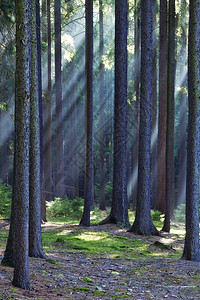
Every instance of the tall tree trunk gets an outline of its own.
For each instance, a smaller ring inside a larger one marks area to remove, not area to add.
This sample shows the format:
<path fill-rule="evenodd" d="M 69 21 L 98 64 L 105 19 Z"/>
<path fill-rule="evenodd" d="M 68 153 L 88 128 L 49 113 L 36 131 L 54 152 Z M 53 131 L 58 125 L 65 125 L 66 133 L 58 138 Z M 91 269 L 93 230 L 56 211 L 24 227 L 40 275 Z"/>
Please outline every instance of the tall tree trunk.
<path fill-rule="evenodd" d="M 56 183 L 56 196 L 63 197 L 65 193 L 64 176 L 64 139 L 62 110 L 62 87 L 61 64 L 61 0 L 55 0 L 54 6 L 55 22 L 55 82 L 56 104 L 56 132 L 57 154 L 56 152 L 57 158 L 57 162 Z"/>
<path fill-rule="evenodd" d="M 104 139 L 105 133 L 104 135 L 105 127 L 105 123 L 104 102 L 104 74 L 103 55 L 104 44 L 103 41 L 103 5 L 102 0 L 99 0 L 99 23 L 100 29 L 99 33 L 100 39 L 100 46 L 99 44 L 100 52 L 100 74 L 99 85 L 100 105 L 100 122 L 99 120 L 100 126 L 100 203 L 99 207 L 102 211 L 106 209 L 105 198 L 105 168 L 104 164 L 105 158 L 105 144 Z"/>
<path fill-rule="evenodd" d="M 94 197 L 93 188 L 94 181 L 93 178 L 93 0 L 85 0 L 86 20 L 86 156 L 85 179 L 84 203 L 84 209 L 82 218 L 79 225 L 86 226 L 90 226 L 90 207 L 93 202 L 93 195 Z"/>
<path fill-rule="evenodd" d="M 129 231 L 139 234 L 146 235 L 157 235 L 159 234 L 152 221 L 151 216 L 150 189 L 151 184 L 150 179 L 150 167 L 151 145 L 151 125 L 152 103 L 152 5 L 152 0 L 142 0 L 141 3 L 141 86 L 140 117 L 139 140 L 139 149 L 138 172 L 138 189 L 136 211 L 136 215 L 135 220 Z"/>
<path fill-rule="evenodd" d="M 99 224 L 103 224 L 108 222 L 118 224 L 125 227 L 129 227 L 127 192 L 127 32 L 128 28 L 127 11 L 127 0 L 120 0 L 115 2 L 115 92 L 114 115 L 114 150 L 113 173 L 113 188 L 112 199 L 111 212 L 107 219 L 104 220 Z"/>
<path fill-rule="evenodd" d="M 157 23 L 157 19 L 156 21 L 158 7 L 157 0 L 153 0 L 153 55 L 152 64 L 153 62 L 152 71 L 152 85 L 153 83 L 152 92 L 152 126 L 151 147 L 152 151 L 151 160 L 151 204 L 153 208 L 155 206 L 157 190 L 157 38 L 156 33 Z"/>
<path fill-rule="evenodd" d="M 53 180 L 52 175 L 53 177 L 52 155 L 52 92 L 51 71 L 51 25 L 50 4 L 50 0 L 47 0 L 47 12 L 48 34 L 48 87 L 47 98 L 44 107 L 45 114 L 44 123 L 44 176 L 45 196 L 46 200 L 51 201 L 52 201 L 54 197 L 53 190 Z"/>
<path fill-rule="evenodd" d="M 46 204 L 44 190 L 44 174 L 43 153 L 43 122 L 42 95 L 42 78 L 41 57 L 41 39 L 40 34 L 41 36 L 40 27 L 40 7 L 39 0 L 37 0 L 36 3 L 36 22 L 37 26 L 36 27 L 37 46 L 37 50 L 38 78 L 38 83 L 39 103 L 39 108 L 40 136 L 40 177 L 41 197 L 41 219 L 46 222 Z"/>
<path fill-rule="evenodd" d="M 199 122 L 200 104 L 199 97 L 200 99 L 199 85 L 200 75 L 199 71 L 200 47 L 199 37 L 200 31 L 200 0 L 190 0 L 189 34 L 188 51 L 188 92 L 189 110 L 188 129 L 187 152 L 187 168 L 186 191 L 186 232 L 184 249 L 182 258 L 187 260 L 196 261 L 200 261 L 199 229 L 199 129 Z"/>
<path fill-rule="evenodd" d="M 31 7 L 31 1 L 18 0 L 16 3 L 16 91 L 15 114 L 15 163 L 14 168 L 15 174 L 13 199 L 15 211 L 14 246 L 14 272 L 13 285 L 19 287 L 26 289 L 30 289 L 29 276 L 28 253 L 29 253 L 29 204 L 29 169 L 30 125 L 30 70 L 28 62 L 30 58 L 30 37 Z"/>
<path fill-rule="evenodd" d="M 159 64 L 159 104 L 158 127 L 158 150 L 157 173 L 157 199 L 155 208 L 163 213 L 165 209 L 166 189 L 166 135 L 167 113 L 167 62 L 168 58 L 167 47 L 167 0 L 160 0 L 160 41 Z"/>
<path fill-rule="evenodd" d="M 134 138 L 133 163 L 133 205 L 134 209 L 136 207 L 137 197 L 138 175 L 138 154 L 139 132 L 139 111 L 140 101 L 139 103 L 140 90 L 139 86 L 140 82 L 140 67 L 141 63 L 140 50 L 140 36 L 141 30 L 140 13 L 140 9 L 139 9 L 137 4 L 137 0 L 135 0 L 135 18 L 134 16 L 135 24 L 134 33 L 135 45 L 134 66 L 134 87 L 136 98 L 134 104 L 134 130 L 133 128 L 134 134 Z"/>
<path fill-rule="evenodd" d="M 40 90 L 38 87 L 38 64 L 37 39 L 36 30 L 38 23 L 36 23 L 36 1 L 32 0 L 32 35 L 31 42 L 32 40 L 31 55 L 31 80 L 30 103 L 30 151 L 29 184 L 29 256 L 34 257 L 40 257 L 44 258 L 46 257 L 42 249 L 41 234 L 41 173 L 41 161 L 40 142 L 41 144 L 40 135 L 40 124 L 39 95 Z"/>
<path fill-rule="evenodd" d="M 174 147 L 174 95 L 175 73 L 175 0 L 171 0 L 169 3 L 169 17 L 168 52 L 168 61 L 167 84 L 167 122 L 166 145 L 166 183 L 165 212 L 165 216 L 164 225 L 162 230 L 168 232 L 170 231 L 170 215 L 172 215 L 174 207 Z"/>

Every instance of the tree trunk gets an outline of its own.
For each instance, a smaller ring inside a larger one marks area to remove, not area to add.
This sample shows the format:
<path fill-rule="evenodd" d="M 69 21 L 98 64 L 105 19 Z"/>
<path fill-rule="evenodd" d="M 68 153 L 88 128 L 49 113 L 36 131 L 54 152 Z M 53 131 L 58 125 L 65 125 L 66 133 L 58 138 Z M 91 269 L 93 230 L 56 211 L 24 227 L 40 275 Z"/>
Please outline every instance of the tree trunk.
<path fill-rule="evenodd" d="M 114 150 L 113 173 L 113 188 L 112 199 L 111 212 L 107 219 L 103 220 L 100 224 L 103 224 L 107 222 L 114 223 L 125 227 L 129 227 L 127 192 L 127 31 L 128 27 L 127 12 L 127 0 L 120 0 L 115 2 L 115 93 L 114 116 Z"/>
<path fill-rule="evenodd" d="M 84 203 L 84 209 L 82 218 L 79 225 L 86 226 L 90 226 L 90 207 L 93 202 L 93 186 L 94 182 L 93 177 L 93 0 L 85 0 L 86 18 L 86 156 L 85 179 Z"/>
<path fill-rule="evenodd" d="M 38 71 L 37 42 L 36 29 L 38 24 L 36 24 L 36 1 L 32 0 L 32 35 L 31 42 L 32 40 L 31 55 L 31 83 L 30 106 L 30 157 L 29 180 L 29 256 L 34 257 L 46 257 L 44 253 L 42 248 L 41 235 L 41 173 L 41 163 L 40 142 L 41 144 L 40 135 L 40 124 L 39 95 L 38 91 L 41 91 L 38 87 Z"/>
<path fill-rule="evenodd" d="M 28 253 L 29 251 L 29 225 L 29 158 L 30 118 L 30 70 L 28 62 L 30 58 L 30 37 L 31 3 L 30 1 L 18 0 L 16 3 L 16 91 L 15 114 L 15 163 L 14 168 L 15 174 L 13 199 L 15 211 L 14 246 L 14 272 L 13 285 L 19 287 L 26 289 L 30 289 L 29 276 Z"/>
<path fill-rule="evenodd" d="M 51 71 L 51 26 L 50 5 L 50 0 L 47 0 L 47 10 L 48 32 L 48 87 L 47 98 L 45 102 L 44 109 L 45 113 L 44 124 L 44 179 L 45 193 L 45 197 L 47 201 L 51 201 L 54 199 L 53 186 L 53 181 L 52 152 L 52 92 Z"/>
<path fill-rule="evenodd" d="M 168 52 L 168 61 L 167 84 L 167 122 L 166 145 L 166 183 L 165 212 L 165 216 L 164 225 L 162 230 L 168 232 L 170 231 L 170 215 L 172 215 L 174 207 L 174 95 L 175 73 L 175 0 L 169 1 L 169 17 Z"/>
<path fill-rule="evenodd" d="M 62 110 L 62 89 L 61 66 L 61 0 L 55 0 L 54 6 L 55 22 L 55 83 L 56 105 L 56 134 L 57 160 L 56 183 L 56 195 L 59 197 L 63 197 L 65 193 L 64 176 L 64 139 Z"/>
<path fill-rule="evenodd" d="M 151 216 L 150 189 L 151 184 L 150 179 L 150 167 L 151 145 L 151 125 L 152 103 L 152 0 L 142 0 L 141 3 L 141 84 L 140 117 L 139 140 L 139 149 L 138 172 L 138 189 L 136 211 L 136 215 L 135 220 L 129 231 L 139 234 L 146 235 L 157 235 L 159 234 L 152 221 Z"/>
<path fill-rule="evenodd" d="M 158 127 L 158 150 L 157 173 L 157 199 L 155 208 L 163 213 L 165 210 L 166 188 L 166 135 L 167 113 L 167 62 L 168 58 L 167 49 L 167 0 L 160 0 L 160 41 L 159 64 L 159 104 Z"/>
<path fill-rule="evenodd" d="M 200 104 L 199 100 L 200 96 L 199 89 L 199 74 L 200 44 L 199 40 L 200 28 L 200 0 L 190 0 L 189 34 L 188 51 L 188 91 L 189 111 L 188 128 L 187 151 L 187 168 L 186 191 L 186 232 L 184 249 L 182 258 L 187 260 L 196 261 L 200 261 L 199 229 L 199 149 L 199 114 Z"/>
<path fill-rule="evenodd" d="M 100 29 L 99 33 L 100 37 L 100 46 L 99 44 L 100 52 L 100 72 L 99 85 L 100 105 L 100 119 L 99 123 L 100 127 L 100 203 L 99 208 L 100 210 L 104 210 L 106 209 L 105 198 L 105 169 L 104 165 L 105 155 L 105 144 L 104 139 L 105 133 L 104 135 L 105 127 L 105 123 L 104 102 L 104 66 L 102 61 L 103 57 L 103 51 L 104 47 L 103 40 L 103 7 L 102 0 L 99 0 L 99 23 Z"/>
<path fill-rule="evenodd" d="M 152 85 L 153 83 L 152 90 L 152 126 L 151 147 L 152 151 L 151 160 L 151 207 L 155 207 L 156 198 L 157 190 L 157 38 L 156 33 L 157 23 L 157 19 L 156 21 L 158 7 L 157 0 L 153 0 L 153 55 L 152 64 L 153 62 L 152 71 Z"/>
<path fill-rule="evenodd" d="M 36 27 L 37 46 L 37 50 L 38 78 L 38 83 L 39 103 L 39 108 L 40 136 L 40 177 L 41 197 L 41 219 L 46 222 L 46 204 L 44 190 L 44 174 L 43 153 L 43 115 L 42 102 L 43 104 L 42 97 L 42 78 L 41 57 L 41 43 L 40 34 L 41 36 L 40 27 L 40 7 L 39 0 L 36 0 L 36 22 L 37 26 Z"/>
<path fill-rule="evenodd" d="M 137 1 L 135 0 L 135 27 L 134 31 L 135 31 L 134 35 L 135 41 L 135 45 L 134 66 L 134 87 L 136 98 L 134 104 L 134 126 L 133 130 L 134 138 L 133 163 L 133 205 L 134 209 L 136 207 L 137 197 L 138 175 L 138 156 L 139 124 L 139 111 L 140 101 L 139 103 L 140 91 L 139 87 L 140 81 L 140 67 L 141 63 L 140 48 L 140 37 L 141 29 L 140 14 L 140 10 L 137 6 Z"/>

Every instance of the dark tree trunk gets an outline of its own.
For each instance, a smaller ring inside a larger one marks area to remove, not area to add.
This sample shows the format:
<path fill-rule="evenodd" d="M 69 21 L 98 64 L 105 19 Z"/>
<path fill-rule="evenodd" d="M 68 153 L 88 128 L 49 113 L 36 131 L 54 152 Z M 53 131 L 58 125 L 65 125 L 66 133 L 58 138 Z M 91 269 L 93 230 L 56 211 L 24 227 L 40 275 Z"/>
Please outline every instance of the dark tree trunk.
<path fill-rule="evenodd" d="M 82 218 L 79 225 L 86 226 L 90 226 L 90 207 L 93 202 L 93 186 L 94 182 L 93 177 L 93 0 L 85 0 L 86 18 L 86 156 L 85 179 L 84 203 L 84 210 Z"/>
<path fill-rule="evenodd" d="M 165 216 L 164 225 L 162 230 L 168 232 L 170 231 L 170 215 L 172 215 L 174 207 L 174 95 L 175 73 L 175 0 L 171 0 L 169 3 L 169 17 L 168 52 L 168 61 L 167 84 L 167 122 L 166 145 L 166 193 L 165 202 Z"/>
<path fill-rule="evenodd" d="M 103 220 L 100 224 L 108 222 L 117 224 L 121 226 L 127 227 L 129 226 L 127 193 L 127 30 L 128 26 L 127 15 L 127 0 L 120 0 L 115 2 L 115 92 L 114 115 L 114 150 L 113 173 L 113 188 L 112 199 L 111 212 L 107 219 Z"/>
<path fill-rule="evenodd" d="M 188 129 L 187 152 L 187 168 L 186 191 L 186 232 L 184 249 L 182 258 L 187 260 L 196 261 L 200 261 L 199 229 L 199 120 L 200 104 L 199 100 L 200 96 L 199 89 L 199 83 L 200 77 L 199 73 L 200 45 L 199 37 L 200 33 L 200 0 L 190 0 L 189 34 L 188 51 L 188 90 L 189 112 Z"/>
<path fill-rule="evenodd" d="M 151 161 L 151 203 L 152 207 L 155 207 L 156 198 L 157 190 L 157 38 L 156 34 L 157 24 L 157 19 L 156 21 L 158 7 L 157 0 L 153 0 L 153 56 L 152 63 L 153 61 L 152 72 L 152 85 L 153 83 L 152 92 L 152 127 L 151 146 L 152 150 Z"/>
<path fill-rule="evenodd" d="M 167 62 L 168 58 L 167 47 L 167 0 L 160 0 L 160 41 L 159 64 L 159 103 L 158 126 L 158 150 L 157 173 L 157 199 L 155 208 L 163 213 L 165 209 L 166 187 L 166 135 L 167 113 Z"/>
<path fill-rule="evenodd" d="M 44 165 L 44 176 L 45 196 L 46 200 L 51 201 L 52 201 L 54 197 L 53 190 L 53 180 L 52 175 L 53 177 L 52 156 L 52 92 L 51 71 L 51 26 L 50 5 L 50 0 L 47 0 L 47 10 L 48 32 L 48 87 L 47 98 L 45 104 L 44 132 Z"/>
<path fill-rule="evenodd" d="M 38 79 L 38 84 L 39 104 L 39 108 L 40 136 L 40 177 L 41 197 L 41 219 L 46 222 L 46 204 L 44 190 L 44 174 L 43 169 L 44 171 L 43 156 L 43 119 L 42 98 L 42 78 L 41 57 L 41 49 L 40 28 L 40 5 L 39 0 L 36 0 L 36 22 L 37 26 L 36 27 L 37 47 L 37 51 Z"/>
<path fill-rule="evenodd" d="M 28 254 L 29 250 L 29 225 L 29 164 L 30 130 L 30 70 L 28 62 L 30 58 L 30 35 L 31 1 L 18 0 L 16 3 L 16 91 L 15 114 L 15 145 L 14 152 L 15 150 L 14 181 L 14 194 L 13 192 L 14 200 L 15 218 L 14 237 L 14 272 L 13 285 L 19 287 L 26 289 L 30 289 L 29 276 Z"/>
<path fill-rule="evenodd" d="M 140 10 L 137 6 L 137 1 L 135 0 L 135 27 L 134 31 L 135 31 L 134 35 L 135 37 L 135 45 L 134 66 L 134 88 L 136 96 L 136 99 L 134 103 L 134 140 L 133 161 L 133 205 L 134 209 L 136 207 L 137 197 L 138 175 L 138 154 L 139 132 L 139 109 L 140 101 L 139 103 L 140 90 L 139 86 L 140 82 L 140 69 L 141 64 L 140 49 L 140 37 L 141 29 L 140 14 Z"/>
<path fill-rule="evenodd" d="M 104 47 L 103 38 L 103 5 L 102 0 L 99 0 L 99 25 L 100 29 L 99 33 L 100 37 L 100 74 L 99 85 L 100 105 L 100 119 L 99 124 L 100 122 L 100 202 L 99 209 L 104 210 L 106 209 L 105 198 L 105 168 L 104 164 L 105 156 L 105 144 L 104 139 L 105 133 L 104 135 L 105 127 L 105 123 L 104 102 L 104 66 L 102 61 L 103 57 L 103 51 Z"/>
<path fill-rule="evenodd" d="M 41 234 L 41 173 L 41 161 L 40 142 L 41 144 L 40 135 L 40 124 L 39 95 L 40 89 L 38 85 L 38 64 L 37 39 L 36 30 L 38 23 L 36 23 L 36 1 L 32 0 L 32 35 L 31 42 L 32 40 L 31 55 L 31 84 L 30 107 L 30 152 L 29 185 L 29 256 L 36 257 L 46 257 L 42 249 Z"/>
<path fill-rule="evenodd" d="M 139 140 L 139 149 L 138 172 L 138 189 L 135 221 L 129 231 L 139 234 L 146 235 L 158 235 L 159 233 L 153 224 L 151 217 L 150 188 L 151 184 L 150 179 L 150 167 L 151 145 L 151 125 L 152 103 L 152 0 L 142 0 L 141 3 L 141 86 L 140 117 Z"/>
<path fill-rule="evenodd" d="M 64 139 L 62 111 L 62 89 L 61 66 L 61 0 L 55 0 L 54 6 L 55 22 L 55 82 L 56 104 L 56 134 L 57 160 L 56 183 L 56 196 L 63 197 L 65 193 L 64 176 L 64 146 L 63 141 Z"/>

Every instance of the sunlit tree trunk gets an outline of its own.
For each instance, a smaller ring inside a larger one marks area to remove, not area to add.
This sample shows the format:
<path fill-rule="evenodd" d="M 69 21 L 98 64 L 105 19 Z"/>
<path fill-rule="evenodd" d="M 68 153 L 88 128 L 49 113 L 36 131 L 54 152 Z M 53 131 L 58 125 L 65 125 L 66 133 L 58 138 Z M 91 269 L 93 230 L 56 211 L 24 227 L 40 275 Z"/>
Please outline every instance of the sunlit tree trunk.
<path fill-rule="evenodd" d="M 64 176 L 64 139 L 62 109 L 62 87 L 61 64 L 61 0 L 55 0 L 54 4 L 55 24 L 55 83 L 56 105 L 56 147 L 57 153 L 56 151 L 57 160 L 56 183 L 56 196 L 63 197 L 65 193 Z"/>
<path fill-rule="evenodd" d="M 150 189 L 151 184 L 150 179 L 150 167 L 151 145 L 151 125 L 152 103 L 152 10 L 153 6 L 152 4 L 152 0 L 142 0 L 141 3 L 141 82 L 140 105 L 140 117 L 139 140 L 139 149 L 138 172 L 138 188 L 136 210 L 136 215 L 135 220 L 129 231 L 139 234 L 146 235 L 157 235 L 159 234 L 152 221 L 151 216 Z"/>
<path fill-rule="evenodd" d="M 15 211 L 14 244 L 14 272 L 13 285 L 19 287 L 26 289 L 30 289 L 28 256 L 29 252 L 29 173 L 29 164 L 30 132 L 30 71 L 28 62 L 30 58 L 30 38 L 31 8 L 31 1 L 18 0 L 16 3 L 16 85 L 15 120 L 15 150 L 14 181 L 14 189 L 13 198 Z"/>
<path fill-rule="evenodd" d="M 170 231 L 170 215 L 172 215 L 174 207 L 174 195 L 175 197 L 174 190 L 174 109 L 174 96 L 175 74 L 175 0 L 171 0 L 169 3 L 169 21 L 168 44 L 168 60 L 167 83 L 167 121 L 166 144 L 166 186 L 165 209 L 165 216 L 164 225 L 162 230 L 168 232 Z"/>
<path fill-rule="evenodd" d="M 85 226 L 90 226 L 90 207 L 93 202 L 93 195 L 94 197 L 93 188 L 94 181 L 93 178 L 93 0 L 85 0 L 86 20 L 86 156 L 85 179 L 84 203 L 84 209 L 82 218 L 79 224 Z"/>
<path fill-rule="evenodd" d="M 166 135 L 167 113 L 167 61 L 168 57 L 167 50 L 167 0 L 160 0 L 160 32 L 159 36 L 160 41 L 159 64 L 159 102 L 158 125 L 158 150 L 157 173 L 157 199 L 155 208 L 163 213 L 165 208 L 166 188 Z"/>
<path fill-rule="evenodd" d="M 182 258 L 187 260 L 196 261 L 200 261 L 199 229 L 199 130 L 200 96 L 199 88 L 200 72 L 199 68 L 200 50 L 200 42 L 199 38 L 200 34 L 200 0 L 190 0 L 189 34 L 188 51 L 188 95 L 189 109 L 188 128 L 187 151 L 187 168 L 186 191 L 186 232 L 184 249 Z"/>

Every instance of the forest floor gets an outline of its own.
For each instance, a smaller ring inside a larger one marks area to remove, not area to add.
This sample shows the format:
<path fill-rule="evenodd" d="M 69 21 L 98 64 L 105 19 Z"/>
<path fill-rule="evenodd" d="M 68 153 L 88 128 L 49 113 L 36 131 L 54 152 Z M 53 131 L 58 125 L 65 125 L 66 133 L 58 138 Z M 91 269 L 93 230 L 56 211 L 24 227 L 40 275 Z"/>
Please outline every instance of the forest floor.
<path fill-rule="evenodd" d="M 13 269 L 4 266 L 0 266 L 0 299 L 71 299 L 174 299 L 200 299 L 200 263 L 185 261 L 180 259 L 184 243 L 184 231 L 174 231 L 161 237 L 145 237 L 133 234 L 112 224 L 99 226 L 93 226 L 86 228 L 71 224 L 55 223 L 48 222 L 42 225 L 42 230 L 44 237 L 44 248 L 49 260 L 30 258 L 30 280 L 32 289 L 29 292 L 12 286 Z M 8 222 L 4 221 L 0 221 L 0 238 L 6 240 L 7 233 L 9 226 Z M 0 255 L 3 257 L 4 246 L 0 242 Z"/>

